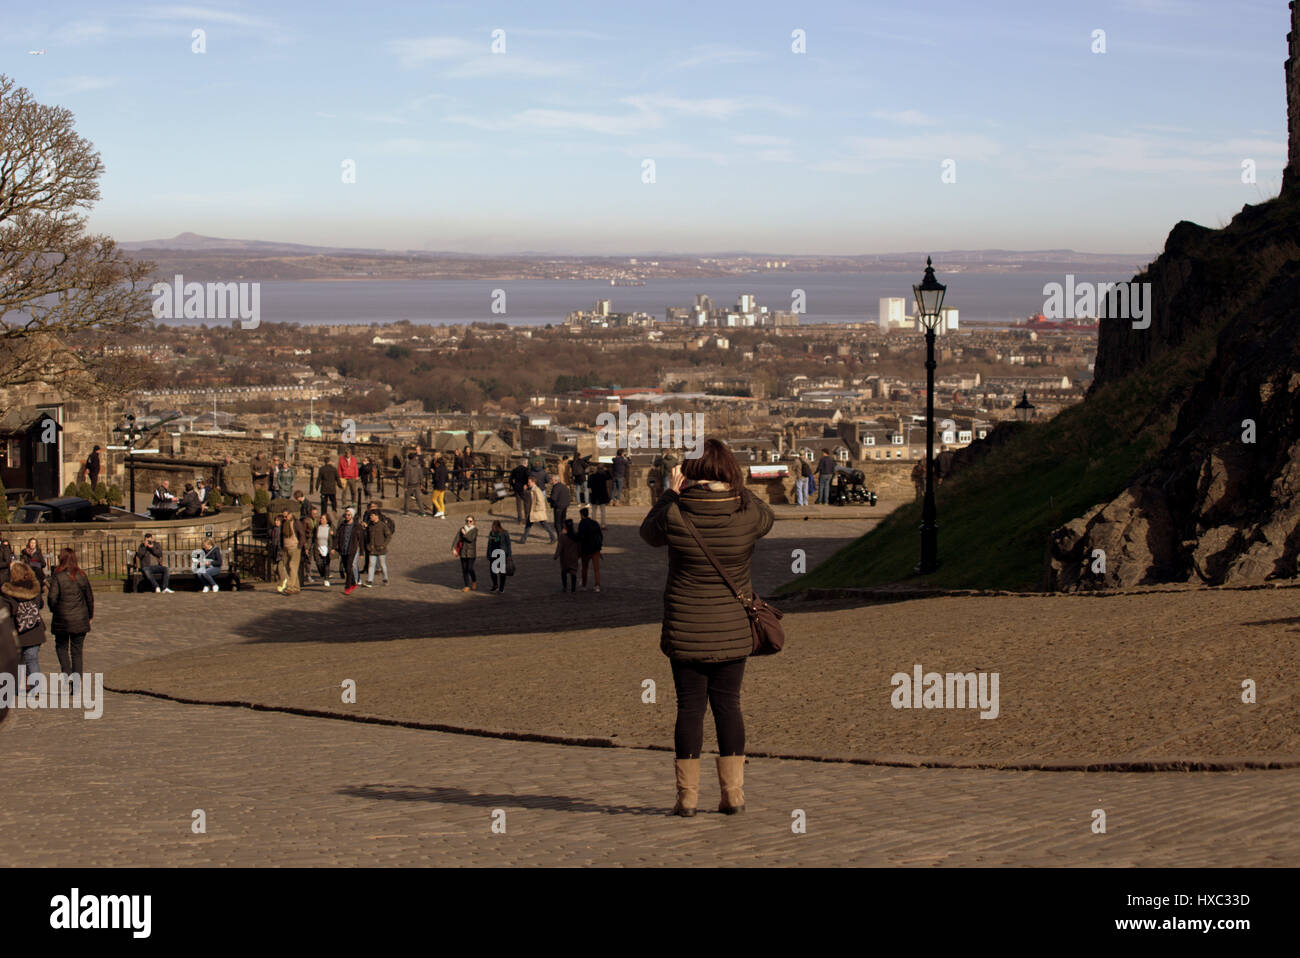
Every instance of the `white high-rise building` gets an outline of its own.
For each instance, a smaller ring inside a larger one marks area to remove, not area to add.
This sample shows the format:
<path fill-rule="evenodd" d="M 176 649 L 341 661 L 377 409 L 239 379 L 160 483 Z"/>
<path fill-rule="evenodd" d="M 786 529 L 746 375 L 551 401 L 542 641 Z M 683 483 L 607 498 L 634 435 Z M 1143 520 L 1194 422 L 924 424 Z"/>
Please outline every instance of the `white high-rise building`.
<path fill-rule="evenodd" d="M 879 299 L 879 313 L 878 326 L 883 331 L 888 331 L 892 329 L 906 328 L 907 324 L 906 305 L 907 301 L 903 298 L 891 297 Z"/>
<path fill-rule="evenodd" d="M 938 322 L 935 328 L 936 335 L 941 335 L 947 332 L 957 331 L 959 323 L 959 312 L 957 308 L 945 306 L 941 308 Z M 925 330 L 918 315 L 912 319 L 916 332 L 923 334 Z"/>

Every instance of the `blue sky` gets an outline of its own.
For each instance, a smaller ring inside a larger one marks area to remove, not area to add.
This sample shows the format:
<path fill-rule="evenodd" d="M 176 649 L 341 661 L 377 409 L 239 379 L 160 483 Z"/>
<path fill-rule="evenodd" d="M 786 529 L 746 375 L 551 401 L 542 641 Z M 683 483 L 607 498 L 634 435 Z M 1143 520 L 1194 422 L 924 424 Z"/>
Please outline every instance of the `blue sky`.
<path fill-rule="evenodd" d="M 800 253 L 857 253 L 986 247 L 1132 252 L 1155 251 L 1178 219 L 1219 226 L 1244 205 L 1277 194 L 1285 161 L 1285 0 L 1085 0 L 784 3 L 747 2 L 345 3 L 340 2 L 177 5 L 53 2 L 5 16 L 0 69 L 44 101 L 66 105 L 102 154 L 107 170 L 91 227 L 128 241 L 182 233 L 346 246 L 488 252 L 615 253 L 740 250 Z M 1242 184 L 1241 163 L 1257 163 L 1257 184 Z M 192 53 L 192 30 L 206 31 L 206 53 Z M 341 163 L 356 162 L 356 183 L 341 183 Z M 806 54 L 791 52 L 795 29 L 806 32 Z M 1093 30 L 1105 30 L 1106 54 L 1093 53 Z M 956 182 L 940 181 L 946 159 L 955 160 Z M 490 50 L 496 29 L 505 30 L 505 53 Z M 655 163 L 655 183 L 641 182 L 645 159 Z"/>

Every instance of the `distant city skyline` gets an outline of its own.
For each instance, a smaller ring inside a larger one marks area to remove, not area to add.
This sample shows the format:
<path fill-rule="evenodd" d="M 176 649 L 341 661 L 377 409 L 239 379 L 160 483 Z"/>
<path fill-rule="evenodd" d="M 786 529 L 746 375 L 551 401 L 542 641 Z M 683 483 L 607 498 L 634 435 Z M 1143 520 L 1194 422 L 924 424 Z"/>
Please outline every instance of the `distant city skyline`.
<path fill-rule="evenodd" d="M 127 242 L 183 233 L 337 247 L 570 255 L 687 254 L 747 250 L 794 255 L 861 255 L 917 249 L 1155 251 L 1179 219 L 1218 227 L 1242 207 L 1277 194 L 1287 153 L 1283 66 L 1288 18 L 1286 0 L 1120 0 L 1068 6 L 1012 1 L 981 6 L 938 0 L 921 8 L 897 3 L 789 5 L 660 3 L 622 8 L 584 1 L 555 9 L 517 4 L 425 4 L 397 9 L 332 2 L 137 6 L 51 2 L 9 20 L 0 48 L 5 72 L 43 102 L 67 106 L 107 166 L 90 226 Z M 1253 164 L 1255 183 L 1243 183 L 1243 164 Z M 343 182 L 347 161 L 355 163 L 355 183 Z"/>

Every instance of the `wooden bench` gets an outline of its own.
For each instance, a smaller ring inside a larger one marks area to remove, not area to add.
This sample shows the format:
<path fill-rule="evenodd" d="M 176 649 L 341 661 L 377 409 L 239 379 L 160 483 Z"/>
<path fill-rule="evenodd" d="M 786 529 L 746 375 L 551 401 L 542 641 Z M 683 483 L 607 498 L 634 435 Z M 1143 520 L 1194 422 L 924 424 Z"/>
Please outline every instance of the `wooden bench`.
<path fill-rule="evenodd" d="M 192 550 L 163 550 L 163 563 L 170 571 L 169 583 L 174 589 L 178 582 L 192 584 L 195 591 L 199 591 L 206 583 L 192 569 Z M 136 549 L 127 549 L 126 554 L 126 569 L 125 592 L 137 593 L 150 587 L 140 567 Z M 213 578 L 222 588 L 239 589 L 239 576 L 229 567 L 230 556 L 227 550 L 223 550 L 221 569 L 213 574 Z"/>

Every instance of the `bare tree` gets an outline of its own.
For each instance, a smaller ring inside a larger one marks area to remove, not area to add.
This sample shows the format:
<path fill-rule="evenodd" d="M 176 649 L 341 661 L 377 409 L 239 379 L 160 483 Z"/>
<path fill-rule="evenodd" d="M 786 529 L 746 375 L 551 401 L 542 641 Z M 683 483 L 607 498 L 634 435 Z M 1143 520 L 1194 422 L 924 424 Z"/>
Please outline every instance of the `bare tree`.
<path fill-rule="evenodd" d="M 0 387 L 47 383 L 72 394 L 104 399 L 123 394 L 139 383 L 139 364 L 108 349 L 150 317 L 148 277 L 154 265 L 128 258 L 108 236 L 87 234 L 84 212 L 100 197 L 98 182 L 104 167 L 92 144 L 74 131 L 74 117 L 68 109 L 37 103 L 28 91 L 0 73 Z"/>

